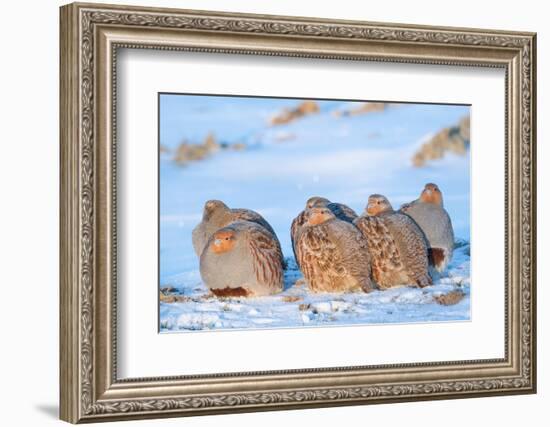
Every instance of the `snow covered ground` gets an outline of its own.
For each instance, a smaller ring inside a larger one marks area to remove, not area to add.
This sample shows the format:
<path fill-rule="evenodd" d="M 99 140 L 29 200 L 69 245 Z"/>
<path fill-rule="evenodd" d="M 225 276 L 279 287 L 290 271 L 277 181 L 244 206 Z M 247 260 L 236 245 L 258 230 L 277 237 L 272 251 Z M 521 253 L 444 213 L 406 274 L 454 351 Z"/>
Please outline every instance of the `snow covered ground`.
<path fill-rule="evenodd" d="M 449 155 L 422 168 L 413 168 L 410 159 L 421 144 L 443 127 L 454 125 L 470 111 L 467 106 L 415 104 L 394 104 L 383 111 L 353 116 L 336 117 L 335 111 L 353 108 L 353 103 L 341 101 L 321 101 L 320 113 L 304 117 L 286 125 L 269 127 L 267 121 L 285 107 L 294 108 L 300 101 L 288 99 L 161 95 L 160 144 L 173 151 L 182 140 L 200 143 L 212 132 L 219 142 L 244 143 L 248 148 L 243 151 L 221 151 L 206 159 L 181 166 L 172 161 L 170 153 L 161 154 L 160 163 L 160 288 L 171 287 L 182 302 L 160 303 L 160 332 L 214 329 L 298 327 L 380 323 L 469 320 L 470 316 L 469 204 L 470 197 L 469 157 Z M 395 207 L 416 198 L 426 182 L 436 182 L 443 191 L 446 208 L 452 219 L 456 238 L 460 241 L 449 269 L 428 288 L 420 289 L 404 287 L 364 294 L 312 294 L 308 292 L 293 261 L 289 232 L 291 221 L 303 208 L 307 197 L 318 195 L 347 204 L 359 212 L 363 210 L 370 193 L 385 194 Z M 200 279 L 199 262 L 192 249 L 191 231 L 200 220 L 204 201 L 219 198 L 231 207 L 246 207 L 260 212 L 275 229 L 290 267 L 285 276 L 285 292 L 272 297 L 219 299 L 210 297 Z M 464 298 L 456 305 L 439 305 L 433 298 L 456 289 L 464 292 Z"/>

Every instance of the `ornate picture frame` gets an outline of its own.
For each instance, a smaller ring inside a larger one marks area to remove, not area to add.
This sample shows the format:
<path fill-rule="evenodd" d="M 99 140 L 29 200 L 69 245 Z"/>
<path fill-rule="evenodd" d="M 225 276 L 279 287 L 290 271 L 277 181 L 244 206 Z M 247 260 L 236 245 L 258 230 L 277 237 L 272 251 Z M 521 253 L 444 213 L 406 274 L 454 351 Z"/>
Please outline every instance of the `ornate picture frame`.
<path fill-rule="evenodd" d="M 530 33 L 346 21 L 76 3 L 61 7 L 60 68 L 61 205 L 60 234 L 60 417 L 71 423 L 100 421 L 378 403 L 530 393 L 536 392 L 536 62 L 536 34 Z M 117 314 L 116 153 L 116 61 L 119 48 L 165 50 L 421 64 L 502 68 L 505 72 L 505 195 L 505 357 L 498 359 L 324 368 L 127 379 L 117 378 Z"/>

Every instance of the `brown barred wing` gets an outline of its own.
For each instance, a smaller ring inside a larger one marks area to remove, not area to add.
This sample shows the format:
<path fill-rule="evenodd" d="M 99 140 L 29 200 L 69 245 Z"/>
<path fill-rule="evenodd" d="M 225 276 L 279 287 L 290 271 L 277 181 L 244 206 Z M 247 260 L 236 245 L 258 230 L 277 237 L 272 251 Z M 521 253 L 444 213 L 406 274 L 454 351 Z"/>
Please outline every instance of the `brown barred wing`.
<path fill-rule="evenodd" d="M 375 282 L 381 287 L 387 287 L 387 278 L 390 273 L 394 271 L 400 271 L 405 267 L 402 261 L 399 250 L 390 231 L 381 217 L 373 216 L 362 216 L 356 219 L 354 223 L 366 238 L 368 243 L 368 249 L 371 260 L 371 273 Z"/>
<path fill-rule="evenodd" d="M 249 221 L 260 225 L 266 229 L 275 236 L 276 234 L 270 224 L 264 219 L 262 215 L 252 210 L 248 209 L 231 209 L 232 216 L 234 221 L 241 220 L 245 221 Z"/>
<path fill-rule="evenodd" d="M 275 240 L 281 254 L 281 261 L 283 265 L 283 268 L 286 268 L 286 264 L 278 238 L 275 232 L 271 226 L 261 215 L 256 212 L 252 210 L 246 209 L 241 209 L 233 209 L 231 210 L 233 221 L 248 221 L 259 225 L 271 233 Z"/>
<path fill-rule="evenodd" d="M 392 235 L 401 255 L 401 259 L 411 280 L 417 285 L 421 287 L 427 286 L 433 284 L 428 272 L 428 248 L 426 239 L 424 234 L 414 220 L 404 213 L 395 213 L 384 217 L 385 222 Z"/>
<path fill-rule="evenodd" d="M 272 234 L 257 224 L 251 224 L 248 228 L 248 241 L 249 247 L 253 260 L 254 273 L 258 283 L 266 285 L 272 288 L 277 288 L 282 290 L 283 286 L 283 271 L 282 254 L 278 243 Z"/>
<path fill-rule="evenodd" d="M 361 216 L 354 222 L 355 224 L 367 239 L 369 252 L 372 258 L 381 259 L 385 262 L 391 263 L 393 269 L 402 267 L 399 250 L 394 241 L 392 234 L 381 217 L 371 216 Z"/>
<path fill-rule="evenodd" d="M 346 272 L 358 282 L 364 292 L 369 292 L 375 288 L 371 279 L 371 260 L 367 238 L 362 233 L 356 226 L 344 221 L 335 221 L 334 224 L 337 225 L 338 239 L 340 243 L 340 250 L 342 258 L 341 264 L 345 267 Z"/>
<path fill-rule="evenodd" d="M 300 234 L 296 247 L 300 268 L 310 288 L 314 291 L 322 291 L 330 289 L 333 281 L 333 275 L 338 274 L 342 275 L 344 273 L 335 270 L 335 265 L 342 269 L 341 256 L 337 246 L 328 237 L 326 226 L 320 226 L 310 227 L 304 228 Z"/>

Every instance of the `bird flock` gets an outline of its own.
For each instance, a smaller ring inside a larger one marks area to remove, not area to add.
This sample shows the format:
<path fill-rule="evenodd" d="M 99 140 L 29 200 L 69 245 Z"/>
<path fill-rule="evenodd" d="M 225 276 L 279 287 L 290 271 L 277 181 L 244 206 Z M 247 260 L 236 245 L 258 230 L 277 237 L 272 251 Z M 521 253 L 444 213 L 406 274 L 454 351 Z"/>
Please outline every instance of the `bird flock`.
<path fill-rule="evenodd" d="M 454 243 L 454 235 L 451 220 L 443 205 L 443 196 L 437 184 L 427 183 L 418 198 L 395 211 L 387 198 L 379 194 L 371 195 L 363 213 L 359 215 L 346 205 L 316 196 L 307 200 L 304 210 L 291 222 L 290 235 L 295 259 L 311 292 L 369 292 L 376 289 L 382 290 L 403 285 L 422 287 L 431 285 L 434 275 L 443 272 L 452 258 Z M 272 295 L 284 291 L 284 271 L 286 265 L 279 241 L 273 228 L 259 213 L 249 209 L 232 209 L 218 199 L 205 202 L 202 220 L 193 230 L 192 239 L 195 252 L 200 259 L 200 275 L 211 293 L 218 297 L 246 297 Z"/>

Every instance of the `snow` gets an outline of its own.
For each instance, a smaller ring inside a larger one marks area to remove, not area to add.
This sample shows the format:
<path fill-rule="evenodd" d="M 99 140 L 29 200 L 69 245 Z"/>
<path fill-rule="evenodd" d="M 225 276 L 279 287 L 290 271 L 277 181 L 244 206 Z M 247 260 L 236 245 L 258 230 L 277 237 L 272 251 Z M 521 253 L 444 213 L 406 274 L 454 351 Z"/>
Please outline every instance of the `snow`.
<path fill-rule="evenodd" d="M 288 99 L 161 95 L 160 144 L 173 150 L 183 139 L 199 144 L 211 131 L 220 142 L 244 142 L 248 148 L 243 151 L 221 151 L 206 159 L 182 167 L 172 161 L 169 154 L 162 154 L 160 161 L 160 288 L 173 287 L 178 294 L 190 297 L 190 301 L 160 304 L 160 331 L 165 332 L 198 330 L 299 327 L 415 322 L 461 321 L 470 319 L 470 261 L 469 256 L 470 226 L 469 222 L 470 198 L 469 156 L 460 157 L 451 154 L 422 168 L 413 168 L 410 159 L 418 147 L 441 128 L 453 125 L 470 112 L 468 106 L 416 104 L 395 104 L 383 111 L 354 116 L 336 117 L 332 112 L 350 107 L 350 103 L 342 101 L 320 101 L 321 112 L 282 126 L 268 127 L 268 119 L 283 109 L 295 107 L 299 101 Z M 452 219 L 456 237 L 461 243 L 455 250 L 453 261 L 445 272 L 434 281 L 434 285 L 423 289 L 403 287 L 369 293 L 313 294 L 309 292 L 293 259 L 289 231 L 291 221 L 303 208 L 306 199 L 314 194 L 347 204 L 358 212 L 363 210 L 369 194 L 378 193 L 386 195 L 395 207 L 416 198 L 426 182 L 436 182 L 443 191 L 446 208 Z M 260 212 L 271 224 L 278 236 L 289 267 L 285 274 L 285 291 L 269 297 L 220 299 L 209 296 L 199 274 L 199 261 L 192 248 L 191 231 L 200 220 L 204 203 L 207 199 L 221 199 L 231 207 L 246 207 Z M 435 303 L 434 297 L 456 289 L 462 290 L 466 296 L 457 304 L 446 306 Z"/>
<path fill-rule="evenodd" d="M 468 251 L 469 245 L 465 245 L 455 250 L 454 257 L 450 267 L 434 285 L 422 289 L 404 286 L 383 291 L 375 291 L 368 293 L 350 293 L 316 294 L 310 293 L 305 285 L 295 284 L 296 277 L 301 276 L 292 260 L 288 259 L 290 267 L 285 276 L 285 291 L 274 296 L 250 298 L 229 298 L 221 299 L 209 296 L 202 286 L 194 288 L 185 287 L 185 281 L 176 289 L 184 295 L 191 296 L 192 302 L 160 303 L 161 331 L 221 329 L 265 328 L 306 326 L 325 326 L 363 324 L 429 322 L 446 321 L 469 320 L 470 300 L 470 284 L 469 280 L 470 266 Z M 437 303 L 433 298 L 457 289 L 464 292 L 464 298 L 456 305 L 444 306 Z"/>

